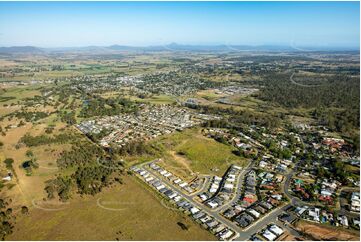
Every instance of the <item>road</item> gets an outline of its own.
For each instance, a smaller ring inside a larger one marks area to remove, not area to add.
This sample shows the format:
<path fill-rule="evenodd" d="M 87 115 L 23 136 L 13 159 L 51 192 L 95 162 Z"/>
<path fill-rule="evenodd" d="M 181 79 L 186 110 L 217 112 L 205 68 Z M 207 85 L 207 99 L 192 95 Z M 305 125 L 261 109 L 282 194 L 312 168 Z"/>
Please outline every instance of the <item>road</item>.
<path fill-rule="evenodd" d="M 315 206 L 317 205 L 313 202 L 309 202 L 303 201 L 299 198 L 295 196 L 292 195 L 289 191 L 290 183 L 293 176 L 297 169 L 298 165 L 297 163 L 295 166 L 286 176 L 285 184 L 282 186 L 283 192 L 290 200 L 292 205 L 295 206 Z M 360 216 L 359 215 L 359 213 L 352 212 L 347 210 L 346 209 L 341 207 L 342 208 L 333 210 L 337 212 L 341 215 L 345 215 L 352 218 Z M 339 192 L 343 190 L 349 190 L 354 191 L 360 189 L 357 187 L 342 187 Z"/>
<path fill-rule="evenodd" d="M 245 175 L 253 168 L 253 161 L 251 161 L 240 173 L 238 176 L 236 187 L 236 190 L 234 194 L 233 198 L 223 205 L 215 209 L 214 211 L 220 212 L 228 208 L 229 208 L 230 204 L 235 203 L 236 203 L 240 196 L 241 196 L 242 190 L 242 186 L 244 179 Z"/>
<path fill-rule="evenodd" d="M 258 232 L 263 228 L 265 228 L 268 224 L 277 222 L 277 217 L 284 212 L 288 204 L 281 207 L 275 209 L 258 220 L 250 226 L 244 229 L 240 228 L 237 224 L 227 219 L 220 215 L 218 211 L 212 210 L 203 204 L 197 201 L 193 200 L 195 194 L 187 194 L 173 184 L 169 181 L 151 169 L 150 169 L 148 165 L 151 162 L 143 163 L 140 167 L 159 179 L 166 185 L 174 191 L 181 195 L 187 201 L 194 206 L 200 208 L 209 215 L 213 217 L 227 226 L 234 231 L 240 235 L 234 239 L 238 241 L 243 241 L 247 240 L 254 234 Z M 243 172 L 243 176 L 253 167 L 250 164 Z M 242 180 L 240 175 L 238 180 Z"/>
<path fill-rule="evenodd" d="M 165 184 L 174 191 L 178 193 L 179 194 L 193 206 L 200 208 L 204 211 L 209 215 L 213 217 L 217 220 L 221 222 L 226 225 L 233 230 L 239 233 L 241 230 L 237 225 L 228 220 L 224 218 L 216 212 L 212 211 L 211 209 L 207 207 L 203 204 L 193 200 L 194 195 L 189 195 L 185 193 L 179 188 L 175 186 L 170 182 L 168 180 L 164 179 L 158 174 L 149 168 L 146 164 L 150 164 L 149 163 L 145 163 L 139 166 L 146 170 L 155 177 L 159 178 Z"/>

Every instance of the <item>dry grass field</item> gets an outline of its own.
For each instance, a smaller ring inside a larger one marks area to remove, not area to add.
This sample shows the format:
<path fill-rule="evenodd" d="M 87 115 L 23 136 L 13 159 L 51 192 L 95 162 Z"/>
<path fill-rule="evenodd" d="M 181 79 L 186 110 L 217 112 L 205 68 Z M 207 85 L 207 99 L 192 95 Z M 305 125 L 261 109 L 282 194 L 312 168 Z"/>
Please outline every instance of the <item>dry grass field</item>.
<path fill-rule="evenodd" d="M 59 210 L 44 210 L 32 207 L 29 215 L 22 215 L 18 217 L 14 232 L 8 239 L 11 240 L 117 240 L 216 240 L 210 233 L 203 229 L 197 224 L 193 222 L 190 218 L 178 211 L 174 211 L 163 206 L 160 200 L 153 191 L 149 191 L 147 187 L 134 177 L 125 176 L 124 179 L 124 184 L 107 189 L 93 197 L 90 196 L 82 197 L 75 196 L 68 204 L 58 205 Z M 177 224 L 179 221 L 188 227 L 188 230 L 184 230 Z"/>

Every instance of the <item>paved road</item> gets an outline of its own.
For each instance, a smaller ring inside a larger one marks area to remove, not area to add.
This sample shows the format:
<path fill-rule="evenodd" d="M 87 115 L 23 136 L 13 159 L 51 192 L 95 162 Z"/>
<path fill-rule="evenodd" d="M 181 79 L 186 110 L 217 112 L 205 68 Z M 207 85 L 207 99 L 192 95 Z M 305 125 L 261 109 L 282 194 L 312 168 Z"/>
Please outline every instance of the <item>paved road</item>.
<path fill-rule="evenodd" d="M 201 208 L 205 212 L 219 221 L 223 223 L 240 235 L 234 240 L 241 241 L 248 240 L 252 235 L 258 232 L 263 228 L 267 226 L 268 224 L 276 222 L 279 215 L 283 213 L 288 204 L 281 207 L 275 209 L 254 223 L 250 226 L 243 230 L 235 223 L 221 216 L 218 211 L 212 210 L 201 203 L 197 201 L 193 200 L 194 195 L 189 195 L 185 193 L 179 188 L 175 186 L 169 181 L 151 169 L 147 166 L 150 162 L 139 165 L 155 177 L 159 178 L 165 184 L 170 188 L 175 191 L 179 194 L 186 200 L 194 206 Z M 250 165 L 244 170 L 244 174 L 253 167 Z"/>
<path fill-rule="evenodd" d="M 295 166 L 286 176 L 285 184 L 282 186 L 283 192 L 290 200 L 292 205 L 295 206 L 316 206 L 314 202 L 309 202 L 303 201 L 299 198 L 295 196 L 294 196 L 289 192 L 290 182 L 293 176 L 297 169 L 298 165 L 297 163 Z M 359 217 L 359 213 L 352 212 L 347 210 L 346 209 L 341 207 L 342 208 L 333 210 L 337 212 L 341 215 L 346 215 L 346 216 L 354 218 L 355 217 Z M 355 190 L 359 190 L 358 186 L 357 188 L 349 187 L 344 187 L 340 189 L 340 193 L 343 190 L 349 190 L 353 191 Z"/>
<path fill-rule="evenodd" d="M 211 180 L 211 176 L 201 176 L 206 180 L 203 183 L 202 187 L 193 193 L 189 195 L 191 195 L 193 197 L 206 191 L 206 190 L 210 185 Z"/>
<path fill-rule="evenodd" d="M 146 170 L 155 177 L 159 178 L 165 184 L 170 188 L 179 194 L 186 200 L 194 206 L 200 208 L 214 218 L 219 221 L 226 225 L 233 230 L 237 232 L 242 232 L 240 228 L 235 224 L 228 220 L 224 218 L 216 212 L 212 211 L 211 209 L 200 203 L 192 199 L 194 197 L 185 193 L 179 188 L 175 186 L 170 182 L 168 180 L 164 179 L 158 174 L 156 173 L 147 166 L 145 166 L 149 163 L 145 163 L 141 165 L 142 168 Z"/>
<path fill-rule="evenodd" d="M 295 74 L 296 73 L 292 73 L 291 77 L 290 75 L 290 80 L 293 84 L 303 87 L 320 87 L 325 85 L 319 85 L 315 84 L 313 85 L 309 85 L 298 83 L 296 81 L 295 82 L 293 78 Z"/>
<path fill-rule="evenodd" d="M 252 169 L 254 165 L 254 161 L 251 161 L 240 173 L 238 177 L 236 186 L 236 190 L 232 199 L 231 198 L 228 202 L 221 206 L 215 209 L 214 211 L 221 212 L 230 207 L 230 204 L 237 202 L 237 201 L 241 195 L 242 191 L 242 186 L 244 179 L 245 175 Z"/>
<path fill-rule="evenodd" d="M 254 234 L 258 232 L 262 229 L 266 227 L 268 225 L 277 221 L 277 217 L 284 212 L 285 206 L 286 208 L 288 204 L 285 205 L 277 208 L 267 214 L 256 222 L 254 223 L 245 230 L 241 232 L 239 237 L 235 240 L 240 241 L 248 240 L 253 234 Z"/>

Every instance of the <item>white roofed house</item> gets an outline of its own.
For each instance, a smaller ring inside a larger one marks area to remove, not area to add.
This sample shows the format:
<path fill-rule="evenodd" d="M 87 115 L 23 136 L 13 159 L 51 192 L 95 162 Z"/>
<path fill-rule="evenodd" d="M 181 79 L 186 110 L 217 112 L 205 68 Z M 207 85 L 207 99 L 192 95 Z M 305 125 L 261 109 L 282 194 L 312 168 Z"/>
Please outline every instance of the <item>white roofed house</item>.
<path fill-rule="evenodd" d="M 348 227 L 349 226 L 347 217 L 344 215 L 343 216 L 339 215 L 338 218 L 339 223 L 343 226 L 346 227 Z"/>
<path fill-rule="evenodd" d="M 253 217 L 258 218 L 260 217 L 260 213 L 259 213 L 253 209 L 247 209 L 246 212 L 247 212 L 253 216 Z"/>
<path fill-rule="evenodd" d="M 198 208 L 194 207 L 193 206 L 190 210 L 191 213 L 194 214 L 195 214 L 200 211 Z"/>
<path fill-rule="evenodd" d="M 282 235 L 284 232 L 280 227 L 274 224 L 272 224 L 269 228 L 270 231 L 278 236 Z"/>
<path fill-rule="evenodd" d="M 357 192 L 353 192 L 351 196 L 351 211 L 360 212 L 360 193 Z"/>
<path fill-rule="evenodd" d="M 308 214 L 311 219 L 316 222 L 320 222 L 320 209 L 318 208 L 310 208 L 308 212 L 310 213 Z"/>
<path fill-rule="evenodd" d="M 262 233 L 262 236 L 268 240 L 269 241 L 274 241 L 277 237 L 277 236 L 267 229 Z"/>
<path fill-rule="evenodd" d="M 225 240 L 229 238 L 233 235 L 233 231 L 229 230 L 231 229 L 226 229 L 226 230 L 219 233 L 219 235 L 218 235 L 221 240 Z"/>

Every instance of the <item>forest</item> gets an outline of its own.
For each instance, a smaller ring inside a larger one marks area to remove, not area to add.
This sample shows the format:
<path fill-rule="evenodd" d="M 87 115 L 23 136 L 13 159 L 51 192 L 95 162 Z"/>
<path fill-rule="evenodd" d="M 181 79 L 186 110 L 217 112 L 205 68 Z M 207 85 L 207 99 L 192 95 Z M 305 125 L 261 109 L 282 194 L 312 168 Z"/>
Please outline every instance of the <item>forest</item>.
<path fill-rule="evenodd" d="M 312 77 L 297 77 L 297 85 L 290 81 L 290 74 L 269 74 L 264 79 L 258 98 L 264 101 L 275 103 L 283 107 L 291 109 L 303 108 L 310 109 L 312 117 L 318 120 L 320 125 L 325 125 L 332 130 L 340 132 L 344 135 L 350 136 L 354 130 L 359 128 L 360 117 L 359 92 L 360 87 L 359 78 L 342 75 L 336 75 L 326 78 L 320 83 L 319 78 L 314 78 L 318 85 L 312 85 Z"/>

